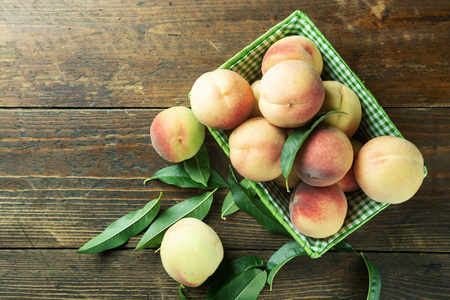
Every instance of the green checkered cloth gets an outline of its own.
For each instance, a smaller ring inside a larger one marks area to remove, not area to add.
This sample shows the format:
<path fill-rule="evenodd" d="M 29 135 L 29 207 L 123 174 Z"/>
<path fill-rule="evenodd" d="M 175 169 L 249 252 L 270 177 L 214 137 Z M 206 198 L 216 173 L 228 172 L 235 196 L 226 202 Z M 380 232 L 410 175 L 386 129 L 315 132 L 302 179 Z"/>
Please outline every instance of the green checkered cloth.
<path fill-rule="evenodd" d="M 375 137 L 385 135 L 402 136 L 372 94 L 368 91 L 359 78 L 357 77 L 306 14 L 297 10 L 287 18 L 275 26 L 237 54 L 220 67 L 232 70 L 240 74 L 250 83 L 261 78 L 261 63 L 266 50 L 276 41 L 286 36 L 293 35 L 303 35 L 314 41 L 322 54 L 324 65 L 322 76 L 323 80 L 333 80 L 338 81 L 349 87 L 358 95 L 362 105 L 362 119 L 360 127 L 355 135 L 358 140 L 365 142 Z M 388 204 L 380 203 L 373 201 L 360 190 L 347 195 L 348 203 L 348 213 L 344 224 L 340 231 L 327 239 L 318 239 L 305 236 L 296 230 L 289 218 L 289 204 L 290 194 L 284 189 L 271 181 L 269 182 L 250 182 L 261 200 L 292 236 L 305 250 L 311 258 L 320 257 L 328 250 L 388 206 Z M 228 139 L 231 131 L 225 131 L 208 128 L 225 153 L 229 156 Z"/>

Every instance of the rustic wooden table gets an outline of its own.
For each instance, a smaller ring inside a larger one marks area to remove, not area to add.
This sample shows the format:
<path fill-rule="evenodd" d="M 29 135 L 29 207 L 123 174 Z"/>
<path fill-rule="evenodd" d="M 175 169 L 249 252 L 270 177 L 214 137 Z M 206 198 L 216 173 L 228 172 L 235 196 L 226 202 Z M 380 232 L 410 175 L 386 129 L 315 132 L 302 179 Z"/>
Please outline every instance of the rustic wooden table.
<path fill-rule="evenodd" d="M 76 250 L 110 223 L 126 213 L 140 208 L 163 191 L 162 210 L 199 193 L 196 189 L 180 189 L 157 181 L 144 186 L 142 181 L 161 168 L 169 165 L 156 154 L 150 143 L 149 127 L 156 114 L 165 108 L 177 105 L 189 106 L 187 95 L 195 79 L 203 73 L 214 69 L 262 34 L 296 10 L 306 12 L 349 65 L 375 96 L 404 136 L 418 146 L 424 156 L 429 173 L 418 193 L 407 203 L 390 206 L 346 239 L 356 250 L 361 252 L 377 266 L 382 278 L 381 299 L 446 299 L 450 298 L 449 177 L 450 128 L 449 83 L 450 2 L 437 0 L 294 1 L 205 1 L 151 0 L 147 1 L 103 0 L 64 1 L 54 0 L 1 0 L 0 8 L 0 299 L 56 299 L 60 298 L 119 299 L 178 299 L 178 285 L 165 273 L 155 248 L 133 251 L 140 237 L 136 237 L 117 249 L 100 254 L 80 255 Z M 367 269 L 359 255 L 330 251 L 320 258 L 297 257 L 284 266 L 276 277 L 273 292 L 264 287 L 259 299 L 365 299 L 368 287 Z M 223 241 L 226 261 L 245 255 L 255 255 L 266 260 L 290 239 L 266 231 L 244 212 L 238 212 L 224 220 L 220 219 L 220 209 L 227 190 L 218 190 L 206 221 L 215 229 Z M 212 167 L 225 177 L 229 161 L 208 133 L 206 144 L 212 159 Z M 185 291 L 191 299 L 204 299 L 205 289 Z"/>

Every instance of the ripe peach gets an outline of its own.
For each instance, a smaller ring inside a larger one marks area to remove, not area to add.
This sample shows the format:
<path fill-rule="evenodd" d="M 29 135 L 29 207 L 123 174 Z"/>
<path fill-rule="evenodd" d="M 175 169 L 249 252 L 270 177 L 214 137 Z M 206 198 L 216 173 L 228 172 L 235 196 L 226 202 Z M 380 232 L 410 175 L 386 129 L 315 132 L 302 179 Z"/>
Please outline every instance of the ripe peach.
<path fill-rule="evenodd" d="M 190 95 L 190 99 L 191 107 L 195 115 L 200 122 L 209 127 L 216 129 L 231 129 L 236 127 L 248 118 L 253 108 L 254 98 L 252 89 L 249 83 L 240 75 L 233 71 L 225 69 L 217 69 L 217 70 L 205 73 L 196 80 L 192 88 Z"/>
<path fill-rule="evenodd" d="M 309 38 L 302 36 L 295 35 L 285 37 L 279 40 L 269 47 L 263 58 L 261 70 L 264 75 L 271 67 L 272 67 L 282 61 L 287 60 L 299 60 L 304 61 L 314 67 L 314 68 L 320 75 L 323 68 L 323 61 L 321 53 L 315 43 Z"/>
<path fill-rule="evenodd" d="M 355 191 L 359 189 L 359 186 L 356 180 L 354 173 L 354 165 L 353 163 L 350 169 L 346 174 L 341 180 L 337 182 L 337 185 L 345 192 L 351 192 Z M 359 151 L 363 145 L 361 142 L 351 137 L 350 141 L 352 145 L 354 156 L 354 161 Z"/>
<path fill-rule="evenodd" d="M 150 133 L 152 146 L 161 157 L 171 162 L 177 163 L 192 157 L 198 152 L 205 139 L 205 126 L 199 122 L 194 115 L 191 109 L 181 106 L 175 106 L 162 111 L 153 119 L 150 129 Z"/>
<path fill-rule="evenodd" d="M 290 189 L 296 186 L 300 181 L 300 179 L 294 169 L 292 167 L 291 171 L 288 176 L 288 186 Z M 282 173 L 280 176 L 274 179 L 274 182 L 278 185 L 286 188 L 286 179 Z"/>
<path fill-rule="evenodd" d="M 281 175 L 281 170 L 280 159 L 282 150 L 287 137 L 285 130 L 270 123 L 262 117 L 258 117 L 249 119 L 233 130 L 229 138 L 230 156 L 230 161 L 239 174 L 251 180 L 258 181 L 267 181 L 272 180 Z"/>
<path fill-rule="evenodd" d="M 352 166 L 353 158 L 353 151 L 351 143 L 348 137 L 340 130 L 331 126 L 324 125 L 317 128 L 311 133 L 299 150 L 294 161 L 294 167 L 301 180 L 313 186 L 324 186 L 331 185 L 342 179 Z"/>
<path fill-rule="evenodd" d="M 287 128 L 293 128 L 301 126 L 305 124 L 313 118 L 322 106 L 325 94 L 323 84 L 319 74 L 314 69 L 311 65 L 299 60 L 287 60 L 279 63 L 267 71 L 261 80 L 259 106 L 261 112 L 268 121 L 277 126 Z"/>
<path fill-rule="evenodd" d="M 404 138 L 392 136 L 382 136 L 372 139 L 363 145 L 356 158 L 354 168 L 355 176 L 358 183 L 365 194 L 372 199 L 378 202 L 397 204 L 408 200 L 413 197 L 420 187 L 423 181 L 424 175 L 424 162 L 422 154 L 416 146 Z"/>
<path fill-rule="evenodd" d="M 332 185 L 324 187 L 313 187 L 301 181 L 294 190 L 291 195 L 289 207 L 291 221 L 296 229 L 304 235 L 315 238 L 326 238 L 338 232 L 343 225 L 347 213 L 348 205 L 346 197 L 343 191 L 336 185 Z"/>
<path fill-rule="evenodd" d="M 343 131 L 348 137 L 352 137 L 360 125 L 362 114 L 361 104 L 357 95 L 355 92 L 340 82 L 334 81 L 323 81 L 325 92 L 325 96 L 323 104 L 320 110 L 320 112 L 326 113 L 331 110 L 344 112 L 347 114 L 336 114 L 329 117 L 324 120 L 323 123 L 336 127 Z"/>
<path fill-rule="evenodd" d="M 214 230 L 208 225 L 199 219 L 193 218 L 183 218 L 170 227 L 164 235 L 160 250 L 161 260 L 164 268 L 169 275 L 176 281 L 188 287 L 196 287 L 200 285 L 210 276 L 215 272 L 222 260 L 224 253 L 223 246 L 220 239 Z"/>
<path fill-rule="evenodd" d="M 260 89 L 260 84 L 261 80 L 256 80 L 251 86 L 253 91 L 254 97 L 254 104 L 253 109 L 249 117 L 252 118 L 257 117 L 261 117 L 263 116 L 259 108 Z"/>

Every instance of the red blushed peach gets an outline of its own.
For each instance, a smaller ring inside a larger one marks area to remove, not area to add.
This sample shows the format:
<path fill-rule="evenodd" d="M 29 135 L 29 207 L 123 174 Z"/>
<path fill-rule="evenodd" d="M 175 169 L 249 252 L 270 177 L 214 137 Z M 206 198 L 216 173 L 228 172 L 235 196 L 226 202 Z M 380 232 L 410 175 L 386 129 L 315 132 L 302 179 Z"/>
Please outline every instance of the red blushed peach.
<path fill-rule="evenodd" d="M 230 156 L 230 161 L 239 174 L 251 180 L 258 181 L 266 181 L 273 180 L 282 174 L 280 162 L 281 153 L 287 138 L 285 130 L 270 123 L 265 119 L 261 117 L 249 119 L 233 130 L 229 138 Z"/>
<path fill-rule="evenodd" d="M 310 64 L 320 75 L 323 68 L 323 61 L 321 53 L 315 43 L 307 37 L 295 35 L 282 38 L 269 47 L 263 58 L 261 70 L 264 75 L 271 67 L 272 67 L 282 61 L 287 60 L 300 60 Z"/>
<path fill-rule="evenodd" d="M 233 71 L 225 69 L 218 69 L 214 71 L 205 73 L 196 80 L 192 88 L 190 95 L 190 99 L 191 107 L 195 115 L 200 122 L 209 127 L 216 129 L 232 129 L 236 127 L 248 118 L 253 108 L 254 98 L 253 91 L 249 83 L 240 75 Z"/>
<path fill-rule="evenodd" d="M 170 227 L 164 235 L 160 251 L 162 264 L 167 273 L 175 280 L 181 284 L 191 287 L 196 287 L 202 284 L 207 278 L 213 274 L 220 264 L 223 258 L 223 246 L 220 239 L 214 230 L 208 225 L 199 219 L 193 218 L 183 218 Z"/>
<path fill-rule="evenodd" d="M 150 128 L 151 142 L 153 147 L 160 156 L 168 161 L 177 163 L 192 157 L 198 152 L 205 139 L 205 126 L 199 122 L 194 115 L 191 109 L 181 106 L 175 106 L 161 111 L 154 119 Z"/>
<path fill-rule="evenodd" d="M 330 111 L 340 111 L 347 114 L 336 114 L 329 117 L 324 120 L 323 123 L 336 127 L 343 131 L 349 138 L 352 137 L 357 130 L 361 122 L 362 112 L 361 104 L 357 95 L 354 91 L 341 83 L 336 81 L 323 81 L 325 92 L 325 96 L 323 104 L 320 110 L 320 112 L 326 113 Z"/>
<path fill-rule="evenodd" d="M 353 159 L 353 151 L 351 143 L 348 137 L 340 130 L 331 126 L 324 125 L 317 128 L 311 133 L 297 153 L 293 167 L 302 181 L 314 186 L 325 186 L 337 183 L 348 172 L 352 165 Z"/>
<path fill-rule="evenodd" d="M 311 65 L 299 60 L 287 60 L 279 63 L 267 71 L 261 80 L 260 89 L 259 107 L 262 114 L 268 121 L 277 126 L 285 128 L 294 128 L 304 125 L 314 117 L 322 106 L 325 94 L 323 84 L 319 74 L 314 69 Z"/>
<path fill-rule="evenodd" d="M 424 162 L 422 154 L 415 145 L 403 138 L 392 136 L 381 136 L 370 140 L 361 148 L 356 158 L 354 165 L 354 170 L 356 179 L 359 185 L 365 194 L 372 199 L 378 202 L 395 204 L 404 202 L 413 197 L 420 187 L 423 181 L 424 175 Z"/>
<path fill-rule="evenodd" d="M 344 175 L 344 176 L 341 180 L 336 183 L 344 192 L 351 192 L 355 191 L 359 189 L 359 186 L 356 180 L 353 167 Z"/>
<path fill-rule="evenodd" d="M 341 180 L 337 182 L 337 185 L 345 192 L 352 192 L 358 190 L 359 188 L 358 182 L 356 180 L 354 172 L 354 165 L 353 163 L 350 169 L 346 174 Z M 359 151 L 363 145 L 361 142 L 351 137 L 350 141 L 352 145 L 354 156 L 354 161 Z"/>
<path fill-rule="evenodd" d="M 324 187 L 313 187 L 301 181 L 295 188 L 291 195 L 289 207 L 291 221 L 296 229 L 304 235 L 315 238 L 326 238 L 336 233 L 342 228 L 347 212 L 348 206 L 346 197 L 343 191 L 337 185 L 333 185 Z"/>

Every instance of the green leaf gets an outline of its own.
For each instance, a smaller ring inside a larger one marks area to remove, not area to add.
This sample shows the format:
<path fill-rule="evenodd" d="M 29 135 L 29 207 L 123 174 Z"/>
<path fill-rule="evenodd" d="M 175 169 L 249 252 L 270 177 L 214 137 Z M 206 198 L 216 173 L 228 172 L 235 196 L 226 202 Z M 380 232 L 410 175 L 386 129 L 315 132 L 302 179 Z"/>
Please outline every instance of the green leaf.
<path fill-rule="evenodd" d="M 177 186 L 183 188 L 195 188 L 208 189 L 223 188 L 227 187 L 227 183 L 223 179 L 215 170 L 211 170 L 211 174 L 206 188 L 204 185 L 193 180 L 187 172 L 182 164 L 177 164 L 175 165 L 169 166 L 158 171 L 150 178 L 145 180 L 144 183 L 145 185 L 148 181 L 158 179 L 165 183 Z"/>
<path fill-rule="evenodd" d="M 168 228 L 181 219 L 185 217 L 193 217 L 201 220 L 206 216 L 210 209 L 212 203 L 214 191 L 204 193 L 204 194 L 187 199 L 171 207 L 159 215 L 142 237 L 135 250 L 152 247 L 161 243 L 164 235 Z"/>
<path fill-rule="evenodd" d="M 340 241 L 340 242 L 333 246 L 334 249 L 339 252 L 351 252 L 356 253 L 356 252 L 351 245 L 344 241 Z"/>
<path fill-rule="evenodd" d="M 231 192 L 229 192 L 225 198 L 222 206 L 221 217 L 221 218 L 225 220 L 225 216 L 229 215 L 239 210 L 239 208 L 235 203 Z M 256 195 L 256 191 L 252 188 L 248 180 L 246 179 L 245 179 L 241 181 L 241 185 L 246 188 L 247 188 L 251 197 L 255 197 Z"/>
<path fill-rule="evenodd" d="M 211 173 L 210 166 L 210 162 L 207 148 L 203 143 L 200 149 L 195 156 L 189 159 L 184 161 L 183 164 L 184 168 L 193 181 L 200 183 L 206 187 L 208 186 L 208 181 Z"/>
<path fill-rule="evenodd" d="M 78 253 L 89 254 L 97 253 L 117 247 L 123 244 L 146 228 L 154 219 L 159 211 L 160 207 L 160 200 L 162 193 L 160 193 L 159 198 L 149 202 L 141 209 L 132 212 L 120 218 L 112 223 L 100 234 L 90 240 L 80 248 L 77 251 Z"/>
<path fill-rule="evenodd" d="M 291 133 L 286 141 L 282 151 L 281 158 L 281 165 L 282 173 L 286 179 L 286 188 L 289 193 L 288 176 L 290 173 L 297 153 L 300 148 L 310 134 L 319 124 L 322 121 L 326 118 L 334 114 L 341 113 L 346 113 L 337 111 L 331 111 L 326 114 L 320 116 L 309 123 L 301 127 L 297 128 Z"/>
<path fill-rule="evenodd" d="M 279 233 L 288 236 L 290 236 L 286 230 L 278 221 L 264 204 L 259 200 L 251 197 L 249 190 L 238 183 L 230 166 L 228 178 L 229 187 L 232 193 L 235 204 L 243 211 L 251 216 L 269 232 Z"/>
<path fill-rule="evenodd" d="M 209 300 L 215 299 L 215 297 L 221 288 L 228 284 L 230 281 L 244 272 L 252 268 L 265 267 L 266 265 L 265 261 L 255 256 L 245 256 L 234 260 L 223 267 L 215 274 L 213 279 L 207 292 L 206 299 Z"/>
<path fill-rule="evenodd" d="M 218 292 L 215 299 L 220 300 L 256 300 L 261 291 L 264 287 L 267 276 L 267 272 L 263 270 L 256 268 L 251 268 L 233 279 L 225 286 Z"/>
<path fill-rule="evenodd" d="M 246 179 L 244 179 L 240 182 L 241 186 L 242 186 L 248 190 L 251 197 L 255 197 L 257 194 L 256 192 L 252 187 L 249 180 L 245 178 Z"/>
<path fill-rule="evenodd" d="M 184 286 L 180 284 L 179 289 L 179 295 L 181 300 L 189 300 L 183 293 L 182 289 L 183 287 Z"/>
<path fill-rule="evenodd" d="M 270 290 L 272 290 L 273 280 L 278 271 L 289 261 L 295 257 L 307 254 L 305 250 L 299 245 L 297 241 L 291 240 L 274 253 L 269 259 L 267 263 L 267 269 L 266 267 L 268 273 L 267 282 L 270 286 Z"/>
<path fill-rule="evenodd" d="M 224 221 L 226 219 L 225 217 L 239 210 L 239 207 L 235 204 L 231 191 L 226 195 L 226 196 L 223 203 L 221 213 L 221 217 Z"/>
<path fill-rule="evenodd" d="M 361 256 L 363 259 L 365 263 L 368 270 L 369 276 L 369 287 L 368 291 L 367 300 L 376 300 L 380 299 L 381 289 L 381 277 L 378 270 L 372 262 L 365 258 L 362 252 L 361 251 Z"/>

